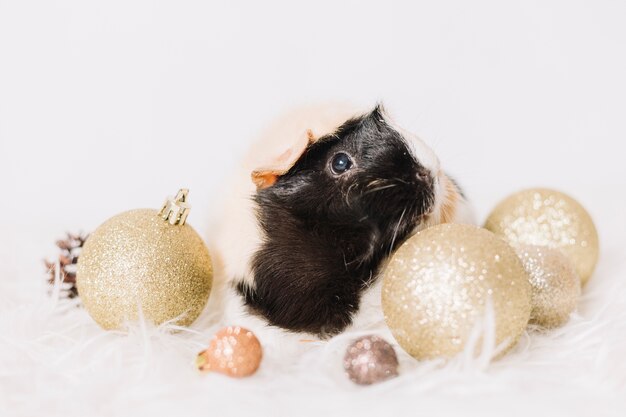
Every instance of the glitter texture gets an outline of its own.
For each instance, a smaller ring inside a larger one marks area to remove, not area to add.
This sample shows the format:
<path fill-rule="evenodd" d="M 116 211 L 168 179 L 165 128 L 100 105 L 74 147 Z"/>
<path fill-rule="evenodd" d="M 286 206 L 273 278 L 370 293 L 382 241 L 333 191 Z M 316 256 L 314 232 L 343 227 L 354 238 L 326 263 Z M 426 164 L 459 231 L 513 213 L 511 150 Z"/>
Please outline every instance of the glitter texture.
<path fill-rule="evenodd" d="M 262 348 L 260 343 L 256 336 L 250 331 L 244 328 L 233 326 L 229 326 L 218 331 L 212 339 L 207 349 L 198 354 L 196 365 L 200 371 L 210 371 L 217 372 L 232 377 L 243 377 L 252 375 L 257 371 L 262 359 Z"/>
<path fill-rule="evenodd" d="M 490 299 L 495 316 L 495 336 L 497 344 L 507 343 L 509 347 L 513 346 L 527 325 L 531 309 L 531 290 L 528 276 L 514 250 L 504 241 L 488 231 L 474 226 L 455 224 L 442 224 L 422 231 L 405 242 L 396 252 L 388 264 L 384 276 L 382 295 L 382 304 L 386 321 L 398 343 L 410 354 L 418 359 L 428 359 L 436 357 L 449 357 L 463 350 L 466 342 L 477 321 L 484 317 L 486 305 Z"/>
<path fill-rule="evenodd" d="M 572 261 L 584 285 L 591 276 L 598 260 L 599 248 L 597 231 L 589 214 L 579 203 L 570 197 L 557 191 L 545 189 L 529 189 L 509 196 L 496 207 L 486 221 L 485 228 L 503 237 L 514 245 L 537 245 L 561 249 L 566 256 Z"/>
<path fill-rule="evenodd" d="M 525 268 L 529 275 L 532 288 L 532 294 L 531 301 L 532 307 L 530 323 L 536 324 L 548 328 L 554 328 L 566 323 L 572 311 L 576 308 L 581 291 L 580 279 L 570 260 L 558 250 L 545 247 L 529 245 L 524 245 L 517 248 L 517 252 Z"/>
<path fill-rule="evenodd" d="M 79 258 L 77 276 L 77 285 L 83 304 L 92 317 L 105 329 L 119 328 L 127 321 L 137 320 L 140 307 L 144 317 L 157 324 L 178 318 L 177 325 L 189 325 L 200 313 L 208 300 L 212 283 L 212 267 L 209 252 L 199 235 L 188 225 L 172 225 L 160 218 L 156 210 L 140 209 L 122 213 L 108 220 L 94 231 L 88 239 Z"/>
<path fill-rule="evenodd" d="M 398 376 L 398 360 L 395 351 L 391 345 L 383 339 L 373 335 L 362 337 L 354 341 L 347 349 L 344 358 L 344 369 L 351 380 L 356 383 L 362 385 L 368 385 L 386 380 Z"/>

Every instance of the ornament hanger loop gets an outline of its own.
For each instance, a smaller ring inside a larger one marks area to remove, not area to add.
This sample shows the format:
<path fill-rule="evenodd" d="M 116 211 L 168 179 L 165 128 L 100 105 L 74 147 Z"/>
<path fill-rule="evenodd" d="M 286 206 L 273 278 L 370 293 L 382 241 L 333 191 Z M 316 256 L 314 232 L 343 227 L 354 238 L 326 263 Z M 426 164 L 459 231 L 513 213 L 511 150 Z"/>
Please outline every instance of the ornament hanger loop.
<path fill-rule="evenodd" d="M 180 189 L 174 198 L 168 197 L 164 203 L 159 213 L 162 219 L 167 221 L 173 225 L 184 225 L 185 223 L 191 207 L 186 201 L 188 196 L 189 190 L 187 189 Z"/>

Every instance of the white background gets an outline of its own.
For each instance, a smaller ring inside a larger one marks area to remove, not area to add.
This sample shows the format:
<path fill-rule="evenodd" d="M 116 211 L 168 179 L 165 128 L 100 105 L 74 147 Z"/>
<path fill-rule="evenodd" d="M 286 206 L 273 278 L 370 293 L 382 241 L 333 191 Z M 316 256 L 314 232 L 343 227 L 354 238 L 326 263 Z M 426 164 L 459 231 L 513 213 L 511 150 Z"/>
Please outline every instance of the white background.
<path fill-rule="evenodd" d="M 384 102 L 397 121 L 433 146 L 447 168 L 461 181 L 483 217 L 498 199 L 524 186 L 550 186 L 573 194 L 598 218 L 603 210 L 624 210 L 626 109 L 626 1 L 417 2 L 361 1 L 270 2 L 194 1 L 0 1 L 0 238 L 8 244 L 3 257 L 20 270 L 35 262 L 64 231 L 91 230 L 108 217 L 126 209 L 157 206 L 181 186 L 190 187 L 194 209 L 190 222 L 202 231 L 210 220 L 210 209 L 255 132 L 291 105 L 321 100 L 345 99 L 361 103 Z M 611 209 L 596 202 L 599 191 L 613 205 Z"/>
<path fill-rule="evenodd" d="M 495 385 L 484 396 L 469 401 L 477 407 L 501 406 L 500 416 L 513 411 L 504 397 L 492 394 L 516 381 L 519 394 L 530 392 L 542 401 L 519 401 L 525 408 L 549 406 L 560 383 L 594 384 L 594 392 L 582 388 L 563 404 L 588 415 L 607 403 L 599 396 L 586 407 L 578 407 L 601 391 L 611 393 L 611 384 L 624 389 L 623 334 L 624 292 L 607 290 L 624 288 L 626 233 L 626 1 L 349 1 L 278 2 L 268 1 L 62 1 L 0 0 L 0 259 L 0 302 L 28 299 L 29 284 L 43 280 L 42 258 L 56 254 L 53 244 L 65 231 L 92 230 L 108 217 L 130 208 L 155 207 L 182 186 L 191 188 L 192 213 L 189 220 L 206 238 L 212 210 L 253 135 L 282 111 L 296 104 L 322 100 L 348 100 L 363 104 L 382 100 L 397 122 L 433 146 L 447 170 L 461 182 L 483 218 L 499 199 L 523 187 L 546 186 L 568 192 L 584 204 L 597 222 L 601 241 L 601 260 L 581 307 L 581 318 L 562 333 L 532 337 L 531 359 L 502 365 L 499 379 L 469 377 L 464 390 L 490 382 Z M 17 359 L 29 364 L 14 379 L 12 397 L 28 396 L 35 379 L 48 395 L 49 404 L 73 406 L 80 397 L 65 391 L 64 362 L 44 380 L 39 364 L 47 364 L 46 350 L 33 345 L 44 334 L 60 334 L 78 316 L 54 316 L 52 324 L 31 307 L 24 313 L 18 307 L 8 309 L 9 318 L 23 325 L 4 324 Z M 140 402 L 139 387 L 127 384 L 110 404 L 103 388 L 83 396 L 83 407 L 125 407 L 124 393 Z M 467 403 L 437 399 L 429 391 L 418 400 L 406 395 L 405 407 L 414 410 L 413 402 L 464 409 Z M 115 338 L 120 356 L 142 349 L 135 339 Z M 88 354 L 86 338 L 103 335 L 85 316 L 87 332 L 75 343 Z M 72 360 L 67 375 L 78 375 L 72 387 L 79 390 L 85 374 L 81 362 Z M 148 387 L 158 399 L 163 385 L 156 378 L 145 378 Z M 178 379 L 163 377 L 164 381 L 184 381 L 202 392 L 202 384 L 185 376 Z M 299 397 L 286 396 L 298 409 L 308 394 L 304 387 Z M 380 410 L 389 403 L 349 403 Z M 232 393 L 240 386 L 214 380 Z M 197 415 L 213 412 L 203 404 L 197 408 Z M 104 364 L 101 373 L 87 378 L 102 379 L 108 366 Z M 283 385 L 297 391 L 300 380 Z M 606 340 L 603 357 L 595 346 Z M 163 412 L 162 403 L 144 402 Z M 54 355 L 68 357 L 59 346 Z M 250 393 L 259 390 L 251 381 Z M 602 317 L 605 304 L 612 308 Z"/>

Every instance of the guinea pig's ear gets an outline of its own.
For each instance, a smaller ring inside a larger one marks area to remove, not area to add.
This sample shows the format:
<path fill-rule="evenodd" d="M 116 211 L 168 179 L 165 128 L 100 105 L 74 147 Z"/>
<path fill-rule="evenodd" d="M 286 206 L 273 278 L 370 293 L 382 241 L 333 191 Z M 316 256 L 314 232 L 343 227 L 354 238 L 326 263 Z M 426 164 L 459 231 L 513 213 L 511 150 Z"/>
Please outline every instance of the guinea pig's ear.
<path fill-rule="evenodd" d="M 258 190 L 269 187 L 275 183 L 278 177 L 289 171 L 289 170 L 305 152 L 308 145 L 314 142 L 316 139 L 312 131 L 308 129 L 299 136 L 293 145 L 261 167 L 252 171 L 251 178 Z"/>

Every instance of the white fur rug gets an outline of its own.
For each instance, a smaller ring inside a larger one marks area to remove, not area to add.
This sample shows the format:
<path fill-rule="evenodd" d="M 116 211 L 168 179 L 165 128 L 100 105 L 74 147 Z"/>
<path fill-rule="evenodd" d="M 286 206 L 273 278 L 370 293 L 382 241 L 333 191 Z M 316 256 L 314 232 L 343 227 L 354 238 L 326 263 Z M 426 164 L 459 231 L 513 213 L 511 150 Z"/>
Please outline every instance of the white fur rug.
<path fill-rule="evenodd" d="M 485 356 L 473 360 L 470 355 L 461 355 L 446 364 L 436 361 L 418 363 L 397 348 L 401 361 L 401 376 L 388 382 L 369 387 L 355 386 L 343 375 L 341 361 L 345 347 L 357 334 L 344 334 L 324 343 L 302 343 L 290 357 L 268 349 L 259 372 L 249 379 L 234 380 L 218 375 L 200 375 L 194 368 L 195 354 L 203 348 L 216 328 L 206 314 L 189 330 L 139 323 L 127 333 L 102 331 L 75 302 L 48 295 L 43 274 L 24 276 L 20 268 L 3 268 L 0 283 L 0 416 L 87 416 L 110 415 L 155 416 L 178 415 L 190 416 L 227 415 L 317 415 L 328 412 L 334 415 L 392 415 L 397 411 L 412 415 L 568 415 L 624 415 L 626 408 L 626 267 L 623 214 L 608 202 L 611 194 L 596 190 L 593 201 L 601 240 L 601 259 L 595 275 L 584 290 L 579 309 L 565 327 L 545 333 L 530 329 L 513 352 L 492 364 Z M 375 331 L 393 340 L 382 326 Z"/>

